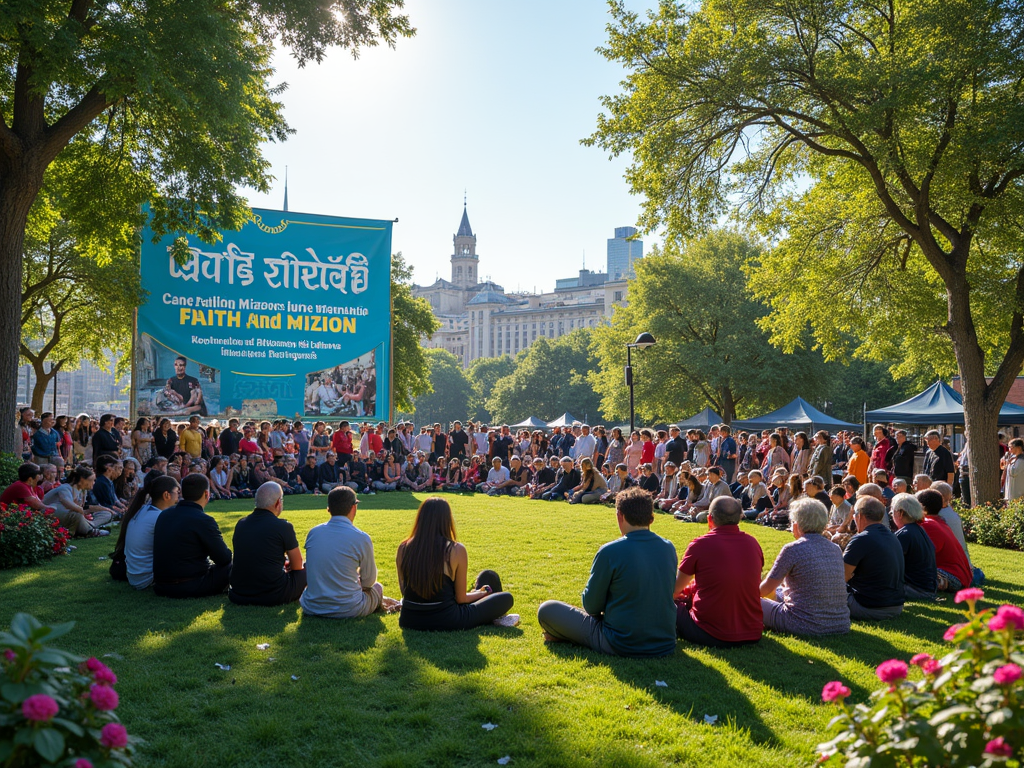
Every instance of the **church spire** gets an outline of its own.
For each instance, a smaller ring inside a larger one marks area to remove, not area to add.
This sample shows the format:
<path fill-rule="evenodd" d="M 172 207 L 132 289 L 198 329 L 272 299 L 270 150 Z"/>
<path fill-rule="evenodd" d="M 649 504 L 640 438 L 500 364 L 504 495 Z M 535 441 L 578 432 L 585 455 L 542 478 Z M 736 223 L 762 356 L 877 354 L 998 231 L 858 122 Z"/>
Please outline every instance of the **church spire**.
<path fill-rule="evenodd" d="M 473 233 L 468 219 L 468 215 L 466 205 L 465 194 L 464 197 L 464 209 L 459 228 L 457 232 L 457 237 L 473 237 Z"/>

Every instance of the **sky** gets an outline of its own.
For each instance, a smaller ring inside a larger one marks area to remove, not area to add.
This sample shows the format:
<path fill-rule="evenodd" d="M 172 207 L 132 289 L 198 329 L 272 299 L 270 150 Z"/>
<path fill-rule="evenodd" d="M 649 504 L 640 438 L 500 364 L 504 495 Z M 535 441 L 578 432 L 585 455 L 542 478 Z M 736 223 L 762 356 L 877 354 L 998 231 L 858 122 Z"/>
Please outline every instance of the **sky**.
<path fill-rule="evenodd" d="M 555 278 L 574 277 L 584 262 L 592 270 L 605 271 L 607 242 L 616 226 L 636 225 L 641 200 L 631 194 L 623 177 L 627 158 L 610 159 L 603 150 L 579 145 L 595 129 L 601 96 L 617 94 L 626 71 L 594 51 L 606 41 L 607 6 L 599 0 L 428 0 L 411 0 L 405 9 L 418 32 L 412 39 L 400 39 L 393 50 L 385 46 L 363 51 L 359 59 L 334 49 L 322 64 L 299 68 L 285 49 L 277 53 L 275 81 L 289 84 L 282 98 L 288 123 L 297 132 L 286 142 L 264 146 L 277 181 L 271 195 L 248 191 L 251 206 L 281 209 L 286 165 L 290 211 L 397 220 L 392 250 L 403 252 L 419 284 L 431 284 L 438 275 L 449 279 L 453 237 L 461 220 L 464 192 L 480 258 L 480 272 L 508 290 L 553 290 Z M 649 4 L 639 0 L 627 4 L 640 9 Z M 656 239 L 645 237 L 645 254 Z"/>

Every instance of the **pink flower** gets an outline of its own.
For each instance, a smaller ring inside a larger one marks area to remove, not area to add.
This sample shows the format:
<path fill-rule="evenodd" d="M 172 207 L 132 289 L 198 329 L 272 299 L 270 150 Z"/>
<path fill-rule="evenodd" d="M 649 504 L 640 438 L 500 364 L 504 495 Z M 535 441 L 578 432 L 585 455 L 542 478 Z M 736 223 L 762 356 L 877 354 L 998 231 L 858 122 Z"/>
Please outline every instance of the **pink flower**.
<path fill-rule="evenodd" d="M 973 611 L 974 603 L 983 599 L 984 595 L 984 590 L 977 588 L 966 588 L 957 592 L 955 596 L 955 603 L 967 602 Z"/>
<path fill-rule="evenodd" d="M 116 749 L 123 748 L 127 745 L 128 741 L 127 731 L 122 724 L 113 722 L 107 724 L 102 728 L 100 741 L 102 745 L 110 749 Z"/>
<path fill-rule="evenodd" d="M 1022 677 L 1022 670 L 1018 665 L 1011 663 L 1000 667 L 995 671 L 993 677 L 996 684 L 1002 686 L 1010 686 Z"/>
<path fill-rule="evenodd" d="M 105 665 L 95 657 L 91 657 L 84 662 L 80 666 L 83 670 L 94 673 L 100 669 L 105 667 Z"/>
<path fill-rule="evenodd" d="M 996 615 L 991 618 L 988 625 L 990 630 L 995 631 L 1000 631 L 1007 629 L 1014 631 L 1024 630 L 1024 611 L 1018 607 L 1010 605 L 1003 605 L 997 611 Z"/>
<path fill-rule="evenodd" d="M 101 664 L 101 668 L 94 671 L 94 678 L 95 682 L 104 684 L 113 685 L 117 683 L 117 677 L 111 669 Z"/>
<path fill-rule="evenodd" d="M 103 684 L 93 684 L 90 688 L 89 696 L 94 706 L 99 710 L 104 711 L 108 711 L 116 709 L 119 703 L 119 698 L 117 692 L 112 688 Z"/>
<path fill-rule="evenodd" d="M 920 666 L 925 675 L 931 676 L 939 674 L 943 668 L 941 664 L 936 659 L 930 659 Z"/>
<path fill-rule="evenodd" d="M 989 754 L 1006 757 L 1012 756 L 1013 750 L 1011 746 L 1005 742 L 1004 737 L 999 737 L 988 742 L 985 747 L 984 752 Z"/>
<path fill-rule="evenodd" d="M 87 759 L 83 758 L 79 758 L 74 764 L 74 768 L 93 768 L 92 762 Z"/>
<path fill-rule="evenodd" d="M 851 695 L 851 690 L 839 681 L 833 681 L 826 684 L 822 691 L 822 698 L 823 702 L 832 702 L 836 700 L 842 700 Z"/>
<path fill-rule="evenodd" d="M 16 654 L 11 648 L 6 648 L 3 653 L 4 658 L 9 662 L 16 660 Z"/>
<path fill-rule="evenodd" d="M 881 681 L 893 685 L 906 678 L 908 674 L 908 667 L 906 663 L 895 659 L 891 659 L 880 664 L 876 670 L 876 674 Z"/>
<path fill-rule="evenodd" d="M 59 711 L 59 707 L 55 700 L 49 696 L 44 694 L 36 694 L 25 699 L 22 705 L 22 712 L 25 718 L 30 721 L 41 722 L 46 722 L 53 718 Z"/>
<path fill-rule="evenodd" d="M 910 661 L 910 665 L 918 666 L 923 668 L 924 664 L 932 659 L 932 655 L 925 653 L 919 653 L 912 657 Z"/>
<path fill-rule="evenodd" d="M 959 623 L 950 626 L 944 634 L 944 640 L 949 641 L 953 641 L 957 632 L 968 624 L 964 623 Z"/>

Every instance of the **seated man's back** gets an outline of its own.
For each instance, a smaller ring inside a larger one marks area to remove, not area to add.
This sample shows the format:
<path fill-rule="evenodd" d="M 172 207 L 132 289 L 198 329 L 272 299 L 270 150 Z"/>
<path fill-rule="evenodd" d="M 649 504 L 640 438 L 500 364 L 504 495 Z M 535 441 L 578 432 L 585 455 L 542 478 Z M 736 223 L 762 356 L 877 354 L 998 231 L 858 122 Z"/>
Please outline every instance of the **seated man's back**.
<path fill-rule="evenodd" d="M 863 496 L 857 500 L 854 519 L 859 531 L 846 545 L 843 558 L 847 573 L 847 583 L 852 618 L 877 620 L 899 615 L 905 600 L 905 562 L 901 543 L 883 521 L 886 517 L 885 504 L 871 497 Z"/>
<path fill-rule="evenodd" d="M 276 482 L 267 482 L 258 489 L 255 497 L 256 509 L 236 524 L 233 540 L 234 555 L 229 596 L 232 602 L 245 605 L 280 605 L 298 600 L 306 585 L 306 574 L 302 567 L 302 559 L 294 529 L 291 523 L 279 517 L 283 507 L 284 489 Z M 284 567 L 284 558 L 288 559 L 288 572 Z"/>
<path fill-rule="evenodd" d="M 182 501 L 160 514 L 154 528 L 153 569 L 155 594 L 172 597 L 195 597 L 220 593 L 227 588 L 231 565 L 231 552 L 226 545 L 215 520 L 203 511 L 209 500 L 209 480 L 200 473 L 186 475 L 181 484 Z"/>

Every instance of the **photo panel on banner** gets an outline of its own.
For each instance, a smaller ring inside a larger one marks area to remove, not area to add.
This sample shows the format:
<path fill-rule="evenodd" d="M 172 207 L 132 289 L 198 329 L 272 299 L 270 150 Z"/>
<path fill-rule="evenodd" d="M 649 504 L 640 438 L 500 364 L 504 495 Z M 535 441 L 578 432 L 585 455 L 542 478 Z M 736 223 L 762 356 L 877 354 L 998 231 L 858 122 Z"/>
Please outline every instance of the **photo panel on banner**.
<path fill-rule="evenodd" d="M 141 256 L 142 284 L 149 296 L 138 312 L 133 386 L 137 415 L 187 420 L 189 416 L 248 419 L 279 417 L 386 421 L 389 415 L 391 370 L 391 221 L 359 219 L 254 209 L 252 219 L 239 231 L 222 231 L 223 240 L 212 246 L 188 235 L 190 257 L 181 265 L 171 256 L 172 235 L 154 242 L 152 230 L 144 229 Z"/>

